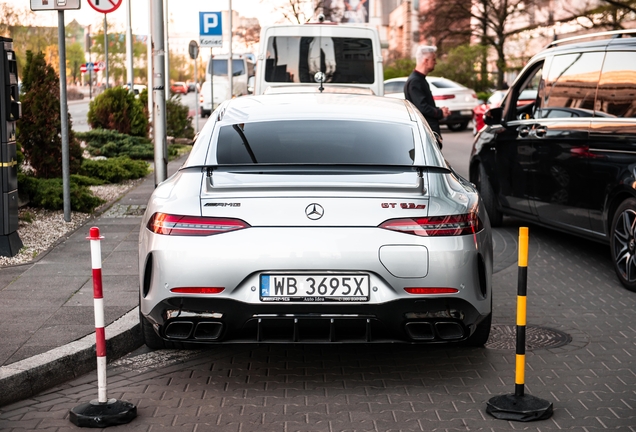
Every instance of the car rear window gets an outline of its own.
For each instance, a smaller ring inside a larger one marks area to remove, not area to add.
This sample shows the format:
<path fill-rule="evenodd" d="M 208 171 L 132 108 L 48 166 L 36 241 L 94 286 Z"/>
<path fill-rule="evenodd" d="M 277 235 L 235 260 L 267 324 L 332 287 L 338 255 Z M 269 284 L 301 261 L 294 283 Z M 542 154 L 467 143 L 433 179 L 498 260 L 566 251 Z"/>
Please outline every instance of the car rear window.
<path fill-rule="evenodd" d="M 439 79 L 435 79 L 430 81 L 429 83 L 435 87 L 438 88 L 450 88 L 461 89 L 465 88 L 465 87 L 453 81 L 446 79 L 443 78 Z"/>
<path fill-rule="evenodd" d="M 414 158 L 414 138 L 411 126 L 403 124 L 357 121 L 296 120 L 292 121 L 258 122 L 222 126 L 219 131 L 217 149 L 217 161 L 218 165 L 233 164 L 361 164 L 386 165 L 412 165 Z"/>

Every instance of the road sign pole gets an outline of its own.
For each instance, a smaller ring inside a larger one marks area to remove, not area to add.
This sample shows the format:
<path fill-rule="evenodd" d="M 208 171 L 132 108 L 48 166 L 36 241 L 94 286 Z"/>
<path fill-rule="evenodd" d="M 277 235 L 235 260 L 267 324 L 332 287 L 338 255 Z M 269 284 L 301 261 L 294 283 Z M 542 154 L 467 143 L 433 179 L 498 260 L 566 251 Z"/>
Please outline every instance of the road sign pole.
<path fill-rule="evenodd" d="M 64 221 L 71 222 L 70 184 L 69 157 L 69 142 L 68 119 L 66 76 L 66 61 L 65 38 L 65 23 L 63 10 L 58 10 L 58 41 L 60 69 L 59 77 L 60 81 L 60 101 L 62 161 L 63 198 Z"/>
<path fill-rule="evenodd" d="M 108 14 L 104 13 L 104 48 L 105 66 L 106 88 L 109 88 L 109 79 L 108 58 L 108 43 L 107 22 L 107 15 Z"/>
<path fill-rule="evenodd" d="M 153 83 L 153 72 L 152 31 L 153 24 L 152 23 L 152 9 L 153 11 L 152 2 L 154 0 L 148 0 L 148 10 L 149 22 L 147 38 L 147 82 L 148 104 L 148 108 L 149 120 L 152 125 L 154 117 Z M 154 124 L 152 127 L 152 137 L 154 137 Z"/>
<path fill-rule="evenodd" d="M 169 15 L 168 0 L 163 0 L 164 10 L 164 27 L 163 31 L 164 35 L 164 46 L 165 54 L 164 58 L 165 62 L 165 79 L 166 85 L 165 96 L 166 102 L 170 97 L 170 93 L 169 89 L 171 80 L 170 79 L 170 70 L 169 47 L 169 31 L 168 27 L 169 21 Z"/>
<path fill-rule="evenodd" d="M 131 6 L 132 0 L 126 0 L 126 38 L 127 68 L 127 80 L 129 87 L 130 91 L 133 91 L 134 79 L 133 49 L 133 45 L 131 23 Z"/>
<path fill-rule="evenodd" d="M 162 0 L 152 0 L 152 6 L 153 70 L 153 84 L 154 116 L 153 124 L 154 136 L 155 187 L 167 178 L 167 154 L 166 131 L 166 105 L 165 92 L 166 92 L 164 39 Z"/>
<path fill-rule="evenodd" d="M 230 100 L 233 96 L 233 61 L 232 38 L 232 0 L 229 0 L 229 49 L 228 70 L 229 90 L 229 94 Z"/>

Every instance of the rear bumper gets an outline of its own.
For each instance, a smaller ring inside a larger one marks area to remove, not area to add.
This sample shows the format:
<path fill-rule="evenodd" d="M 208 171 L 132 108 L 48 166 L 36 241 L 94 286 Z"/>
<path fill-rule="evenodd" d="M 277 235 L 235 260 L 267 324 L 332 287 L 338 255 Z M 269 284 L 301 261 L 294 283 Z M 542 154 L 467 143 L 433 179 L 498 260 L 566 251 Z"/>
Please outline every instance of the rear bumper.
<path fill-rule="evenodd" d="M 207 344 L 224 343 L 252 343 L 256 342 L 279 343 L 384 343 L 388 342 L 427 343 L 460 342 L 470 336 L 479 322 L 485 318 L 469 303 L 461 299 L 451 298 L 421 299 L 403 299 L 380 304 L 348 305 L 336 305 L 320 308 L 319 314 L 315 305 L 250 304 L 228 299 L 208 299 L 175 297 L 161 302 L 147 316 L 158 335 L 166 340 Z"/>

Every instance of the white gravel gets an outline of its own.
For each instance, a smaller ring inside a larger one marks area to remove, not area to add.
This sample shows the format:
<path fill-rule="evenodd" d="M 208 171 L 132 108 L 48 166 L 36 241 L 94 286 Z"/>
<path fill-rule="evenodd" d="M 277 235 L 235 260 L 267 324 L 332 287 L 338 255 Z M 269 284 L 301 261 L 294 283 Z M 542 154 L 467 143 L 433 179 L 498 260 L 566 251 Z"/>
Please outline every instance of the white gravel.
<path fill-rule="evenodd" d="M 91 214 L 76 212 L 71 212 L 71 222 L 65 222 L 63 210 L 55 211 L 29 207 L 24 207 L 19 210 L 19 221 L 18 234 L 24 246 L 14 257 L 0 257 L 0 267 L 29 263 L 42 253 L 50 248 L 61 238 L 73 232 L 91 218 Z M 130 180 L 124 183 L 89 187 L 94 195 L 106 200 L 108 206 L 139 182 Z"/>

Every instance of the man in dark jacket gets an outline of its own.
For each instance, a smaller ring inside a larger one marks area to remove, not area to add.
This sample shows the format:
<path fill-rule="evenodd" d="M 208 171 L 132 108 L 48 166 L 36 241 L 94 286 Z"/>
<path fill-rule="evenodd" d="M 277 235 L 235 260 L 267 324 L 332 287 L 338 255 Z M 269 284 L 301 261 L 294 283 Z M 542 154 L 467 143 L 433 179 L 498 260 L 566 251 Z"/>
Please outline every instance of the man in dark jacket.
<path fill-rule="evenodd" d="M 436 62 L 436 52 L 437 48 L 433 46 L 420 45 L 417 49 L 416 54 L 416 68 L 409 76 L 404 88 L 405 99 L 413 103 L 420 111 L 427 121 L 433 131 L 441 135 L 439 120 L 450 115 L 450 110 L 446 107 L 437 108 L 428 83 L 425 76 L 434 69 Z"/>

